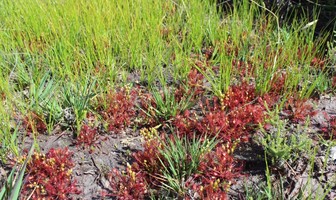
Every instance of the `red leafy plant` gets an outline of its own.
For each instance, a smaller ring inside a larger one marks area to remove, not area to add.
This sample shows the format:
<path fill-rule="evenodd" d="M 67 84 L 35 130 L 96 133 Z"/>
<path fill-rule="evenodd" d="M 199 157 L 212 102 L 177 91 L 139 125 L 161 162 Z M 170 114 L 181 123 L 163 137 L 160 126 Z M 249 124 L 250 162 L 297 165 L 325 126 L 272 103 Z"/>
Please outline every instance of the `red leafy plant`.
<path fill-rule="evenodd" d="M 243 61 L 237 59 L 233 59 L 231 64 L 232 66 L 232 70 L 235 71 L 239 72 L 240 77 L 253 76 L 254 69 L 252 63 Z"/>
<path fill-rule="evenodd" d="M 107 105 L 105 109 L 104 108 L 100 108 L 100 113 L 105 120 L 107 121 L 108 125 L 108 130 L 111 131 L 115 131 L 113 132 L 119 131 L 131 125 L 132 121 L 136 114 L 135 107 L 135 105 L 137 94 L 136 90 L 130 89 L 129 87 L 125 87 L 116 92 L 112 92 L 108 94 L 107 103 Z"/>
<path fill-rule="evenodd" d="M 157 139 L 159 138 L 154 138 L 150 140 L 149 140 L 144 143 L 144 151 L 140 151 L 133 153 L 133 157 L 136 161 L 132 164 L 132 168 L 137 172 L 142 172 L 142 175 L 144 179 L 147 183 L 151 183 L 153 185 L 158 185 L 161 183 L 160 182 L 155 176 L 162 173 L 162 166 L 160 160 L 163 160 L 162 153 L 161 155 L 160 151 L 163 147 L 162 142 Z"/>
<path fill-rule="evenodd" d="M 232 154 L 236 146 L 242 141 L 244 141 L 255 128 L 257 123 L 262 123 L 265 117 L 264 112 L 263 99 L 257 96 L 255 90 L 254 86 L 243 83 L 242 85 L 230 87 L 228 93 L 222 98 L 205 99 L 200 105 L 201 111 L 191 111 L 187 110 L 175 117 L 172 123 L 178 137 L 183 138 L 187 138 L 189 142 L 196 136 L 200 138 L 211 136 L 210 138 L 216 137 L 220 140 L 215 148 L 200 155 L 200 162 L 197 167 L 197 170 L 184 179 L 185 183 L 180 187 L 182 192 L 177 195 L 185 199 L 192 199 L 195 197 L 199 199 L 227 199 L 227 191 L 231 183 L 235 177 L 239 176 L 242 168 L 239 162 L 235 160 Z M 135 162 L 127 167 L 127 172 L 121 173 L 115 169 L 108 175 L 111 187 L 110 195 L 122 199 L 144 199 L 149 197 L 149 195 L 159 196 L 161 190 L 166 187 L 169 181 L 163 172 L 167 172 L 167 166 L 173 162 L 168 162 L 167 154 L 163 154 L 163 152 L 170 152 L 166 145 L 167 137 L 159 136 L 158 132 L 147 129 L 146 133 L 142 134 L 147 139 L 144 144 L 144 150 L 134 153 L 133 156 Z M 187 162 L 190 155 L 186 154 L 183 160 Z"/>
<path fill-rule="evenodd" d="M 244 82 L 240 85 L 231 86 L 226 93 L 224 98 L 220 99 L 221 101 L 222 109 L 227 109 L 231 110 L 236 109 L 240 107 L 245 106 L 245 104 L 251 104 L 256 98 L 255 87 L 245 82 Z"/>
<path fill-rule="evenodd" d="M 332 136 L 335 140 L 336 136 L 336 116 L 332 116 L 334 117 L 331 117 L 330 122 L 330 127 Z"/>
<path fill-rule="evenodd" d="M 65 200 L 70 199 L 70 194 L 79 194 L 80 192 L 76 185 L 76 181 L 71 180 L 71 175 L 74 164 L 71 159 L 72 153 L 66 148 L 64 149 L 50 149 L 48 153 L 44 154 L 36 153 L 32 156 L 32 160 L 28 163 L 27 168 L 27 174 L 26 181 L 23 187 L 23 197 L 27 197 L 31 195 L 31 199 L 56 199 Z"/>
<path fill-rule="evenodd" d="M 92 128 L 86 124 L 82 126 L 79 134 L 75 141 L 76 145 L 82 145 L 86 147 L 93 147 L 96 145 L 98 138 L 98 132 L 96 128 Z"/>
<path fill-rule="evenodd" d="M 287 118 L 293 122 L 296 123 L 302 122 L 306 120 L 306 118 L 310 116 L 310 117 L 315 115 L 316 113 L 313 108 L 313 107 L 307 100 L 294 98 L 295 97 L 290 97 L 292 98 L 289 98 L 285 105 L 284 112 L 286 114 L 286 118 Z"/>
<path fill-rule="evenodd" d="M 215 97 L 212 99 L 206 99 L 200 106 L 202 110 L 202 116 L 197 115 L 195 112 L 187 111 L 176 117 L 173 123 L 177 130 L 178 134 L 183 135 L 191 136 L 195 134 L 199 135 L 203 135 L 205 134 L 213 136 L 217 136 L 224 142 L 228 142 L 243 138 L 245 140 L 258 124 L 263 122 L 265 117 L 264 112 L 265 110 L 262 98 L 256 96 L 254 87 L 244 83 L 240 86 L 232 86 L 224 97 L 225 98 L 219 98 Z"/>
<path fill-rule="evenodd" d="M 119 199 L 131 200 L 134 199 L 145 199 L 149 194 L 149 185 L 156 185 L 160 183 L 151 175 L 156 175 L 160 173 L 161 168 L 159 159 L 160 155 L 159 150 L 160 146 L 160 142 L 157 140 L 149 140 L 144 143 L 144 151 L 140 151 L 133 154 L 135 161 L 132 165 L 127 166 L 126 172 L 121 172 L 117 169 L 113 169 L 107 174 L 107 178 L 109 182 L 110 186 L 110 192 L 103 192 L 103 196 L 109 196 L 116 197 Z"/>
<path fill-rule="evenodd" d="M 141 120 L 141 125 L 145 125 L 152 126 L 156 125 L 157 122 L 155 118 L 157 118 L 156 115 L 155 110 L 156 104 L 153 97 L 150 93 L 142 93 L 141 92 L 139 105 L 140 109 L 139 116 Z"/>
<path fill-rule="evenodd" d="M 314 57 L 311 62 L 310 65 L 317 68 L 318 69 L 319 69 L 323 70 L 325 66 L 325 60 L 317 57 Z"/>
<path fill-rule="evenodd" d="M 45 119 L 36 113 L 34 112 L 29 112 L 27 116 L 24 117 L 23 121 L 23 125 L 28 134 L 33 133 L 43 133 L 47 131 L 47 125 L 44 120 Z"/>
<path fill-rule="evenodd" d="M 192 180 L 188 183 L 189 187 L 193 189 L 199 198 L 200 199 L 214 199 L 221 200 L 228 199 L 227 193 L 230 186 L 236 177 L 241 176 L 242 165 L 233 158 L 232 153 L 234 151 L 236 144 L 232 144 L 227 143 L 226 145 L 222 145 L 218 146 L 215 150 L 208 153 L 204 155 L 204 158 L 200 164 L 199 169 L 199 173 L 195 174 Z M 191 199 L 190 197 L 186 199 Z"/>
<path fill-rule="evenodd" d="M 332 85 L 331 83 L 332 88 L 336 89 L 336 76 L 335 74 L 332 78 Z"/>
<path fill-rule="evenodd" d="M 111 193 L 103 192 L 102 196 L 104 197 L 109 196 L 116 197 L 119 199 L 127 200 L 140 199 L 145 199 L 145 198 L 148 194 L 147 184 L 142 173 L 140 172 L 137 173 L 133 171 L 132 167 L 129 165 L 126 170 L 126 172 L 121 172 L 118 170 L 114 168 L 111 172 L 107 174 L 107 178 L 109 182 L 111 188 L 109 189 L 113 192 Z"/>
<path fill-rule="evenodd" d="M 335 139 L 336 137 L 336 116 L 329 117 L 329 116 L 326 112 L 324 115 L 328 122 L 328 123 L 322 125 L 325 125 L 320 128 L 320 129 L 322 133 L 324 138 L 329 139 Z"/>
<path fill-rule="evenodd" d="M 163 195 L 162 190 L 163 188 L 167 189 L 167 180 L 163 171 L 167 172 L 167 168 L 169 165 L 162 153 L 166 146 L 163 144 L 165 140 L 164 138 L 158 139 L 153 138 L 145 142 L 143 151 L 140 151 L 133 154 L 135 161 L 132 165 L 128 165 L 126 171 L 122 173 L 118 169 L 113 169 L 107 176 L 111 187 L 110 189 L 111 193 L 104 193 L 108 196 L 113 196 L 119 199 L 145 199 L 150 197 Z M 191 192 L 196 199 L 227 199 L 227 191 L 234 178 L 240 175 L 241 168 L 238 162 L 235 161 L 232 155 L 236 144 L 228 143 L 225 145 L 220 145 L 213 150 L 205 151 L 199 150 L 203 152 L 200 156 L 200 162 L 196 171 L 186 178 L 185 182 L 182 186 L 186 192 L 179 193 L 178 196 L 184 199 L 192 199 Z M 186 154 L 185 161 L 191 161 Z M 173 170 L 179 170 L 181 169 L 175 168 Z"/>
<path fill-rule="evenodd" d="M 266 103 L 268 108 L 272 109 L 279 101 L 284 90 L 286 79 L 287 81 L 287 76 L 285 73 L 281 73 L 277 72 L 279 73 L 275 73 L 270 83 L 271 86 L 269 92 L 266 93 L 262 95 L 262 100 Z"/>
<path fill-rule="evenodd" d="M 204 76 L 204 75 L 194 68 L 192 68 L 189 73 L 187 77 L 187 80 L 183 81 L 181 85 L 179 86 L 175 92 L 175 96 L 176 100 L 180 101 L 187 96 L 192 96 L 192 100 L 194 100 L 201 96 L 203 94 L 205 90 L 203 86 Z"/>

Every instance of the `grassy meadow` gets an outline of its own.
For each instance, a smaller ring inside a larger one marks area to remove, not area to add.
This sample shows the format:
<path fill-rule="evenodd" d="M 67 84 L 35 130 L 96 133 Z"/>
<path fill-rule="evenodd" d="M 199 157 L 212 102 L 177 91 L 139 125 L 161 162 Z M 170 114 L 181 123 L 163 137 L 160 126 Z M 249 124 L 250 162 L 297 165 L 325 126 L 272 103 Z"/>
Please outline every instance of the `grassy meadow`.
<path fill-rule="evenodd" d="M 121 167 L 112 166 L 105 175 L 108 183 L 103 192 L 95 194 L 100 197 L 122 199 L 235 199 L 332 199 L 335 187 L 334 176 L 324 184 L 316 185 L 316 161 L 322 154 L 322 168 L 331 173 L 329 158 L 336 134 L 336 119 L 332 112 L 323 111 L 318 103 L 325 96 L 334 97 L 336 82 L 334 67 L 336 61 L 333 44 L 329 43 L 326 51 L 326 37 L 314 38 L 314 23 L 305 19 L 295 19 L 290 24 L 284 23 L 277 13 L 266 8 L 262 1 L 252 0 L 235 1 L 231 8 L 212 0 L 98 0 L 94 1 L 82 0 L 73 1 L 59 0 L 1 0 L 0 5 L 0 99 L 0 167 L 7 172 L 6 178 L 0 179 L 0 199 L 72 199 L 76 195 L 85 198 L 72 175 L 72 170 L 78 163 L 70 157 L 83 149 L 68 147 L 42 152 L 39 138 L 67 134 L 76 146 L 88 146 L 92 150 L 100 136 L 125 135 L 132 138 L 134 134 L 142 137 L 142 149 L 130 155 L 134 161 Z M 253 177 L 246 168 L 248 162 L 255 162 L 238 156 L 248 145 L 257 146 L 262 152 L 258 157 L 262 172 L 261 187 L 242 185 L 235 197 L 230 190 L 243 175 Z M 309 176 L 302 186 L 293 185 L 292 174 Z M 318 126 L 312 122 L 316 115 L 324 117 Z M 298 165 L 306 165 L 306 171 L 296 171 Z M 26 154 L 31 145 L 35 152 Z"/>

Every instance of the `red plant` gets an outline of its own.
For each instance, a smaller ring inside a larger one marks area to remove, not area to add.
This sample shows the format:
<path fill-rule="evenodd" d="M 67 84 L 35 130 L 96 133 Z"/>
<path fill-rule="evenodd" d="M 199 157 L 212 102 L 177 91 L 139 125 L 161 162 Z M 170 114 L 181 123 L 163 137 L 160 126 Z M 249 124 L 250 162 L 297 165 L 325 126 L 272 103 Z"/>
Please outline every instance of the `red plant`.
<path fill-rule="evenodd" d="M 110 186 L 110 192 L 105 192 L 104 196 L 112 196 L 121 199 L 146 199 L 149 195 L 149 190 L 153 191 L 162 187 L 162 182 L 164 175 L 162 174 L 163 168 L 162 162 L 165 163 L 165 162 L 160 153 L 160 149 L 164 147 L 157 140 L 150 140 L 145 143 L 143 151 L 140 151 L 133 154 L 135 161 L 132 165 L 128 165 L 125 173 L 121 173 L 118 169 L 114 169 L 107 175 Z M 206 152 L 202 155 L 197 174 L 192 174 L 186 181 L 185 187 L 190 191 L 192 191 L 198 195 L 202 199 L 227 199 L 227 192 L 233 179 L 240 175 L 241 167 L 238 162 L 235 161 L 232 152 L 234 151 L 236 143 L 225 143 L 227 144 L 216 147 L 214 151 Z M 184 199 L 191 199 L 186 192 Z"/>
<path fill-rule="evenodd" d="M 108 127 L 109 131 L 119 131 L 127 127 L 131 124 L 133 118 L 136 114 L 135 109 L 135 105 L 136 95 L 138 93 L 134 90 L 130 90 L 127 88 L 123 88 L 119 90 L 121 91 L 110 93 L 107 102 L 108 105 L 106 109 L 100 112 L 103 117 L 108 123 Z"/>
<path fill-rule="evenodd" d="M 336 138 L 336 116 L 333 116 L 332 118 L 331 116 L 330 123 L 331 134 L 334 139 Z"/>
<path fill-rule="evenodd" d="M 76 182 L 71 179 L 72 168 L 74 167 L 74 163 L 71 159 L 72 153 L 66 148 L 64 149 L 52 149 L 46 154 L 36 153 L 32 156 L 32 160 L 28 163 L 27 168 L 27 174 L 26 181 L 23 187 L 23 193 L 24 197 L 31 195 L 32 199 L 56 199 L 65 200 L 70 198 L 69 195 L 72 194 L 79 194 L 80 192 L 76 186 Z"/>
<path fill-rule="evenodd" d="M 160 174 L 162 169 L 162 164 L 161 166 L 160 158 L 162 161 L 162 155 L 161 157 L 160 149 L 162 149 L 162 144 L 156 139 L 151 139 L 153 140 L 149 140 L 144 143 L 144 149 L 143 151 L 139 151 L 133 154 L 133 158 L 137 162 L 133 163 L 132 167 L 134 171 L 141 172 L 142 170 L 145 180 L 149 183 L 154 183 L 158 184 L 157 179 L 150 175 Z"/>
<path fill-rule="evenodd" d="M 310 65 L 315 67 L 319 69 L 322 69 L 323 71 L 325 64 L 325 60 L 324 60 L 320 58 L 314 57 L 312 60 Z"/>
<path fill-rule="evenodd" d="M 34 112 L 30 112 L 23 120 L 23 125 L 25 128 L 28 134 L 33 133 L 43 133 L 47 131 L 47 125 L 41 116 Z"/>
<path fill-rule="evenodd" d="M 76 142 L 74 142 L 78 145 L 91 146 L 95 145 L 98 139 L 98 132 L 96 128 L 92 128 L 85 124 L 81 128 L 80 133 L 76 139 Z"/>
<path fill-rule="evenodd" d="M 305 121 L 308 116 L 312 116 L 316 114 L 315 113 L 313 109 L 313 106 L 306 101 L 308 100 L 295 99 L 292 97 L 286 102 L 285 107 L 284 113 L 286 113 L 288 119 L 289 119 L 293 122 L 297 123 Z"/>
<path fill-rule="evenodd" d="M 112 192 L 105 192 L 104 196 L 113 196 L 119 199 L 131 200 L 132 199 L 144 199 L 148 193 L 148 185 L 152 186 L 160 184 L 158 180 L 153 176 L 161 173 L 162 167 L 159 157 L 161 157 L 159 150 L 161 148 L 161 144 L 157 139 L 152 139 L 145 142 L 143 151 L 139 151 L 133 154 L 135 161 L 132 165 L 128 165 L 127 168 L 126 173 L 120 173 L 120 171 L 116 169 L 112 169 L 112 170 L 108 175 L 108 180 L 111 187 L 110 190 Z"/>
<path fill-rule="evenodd" d="M 231 110 L 235 109 L 235 108 L 243 106 L 248 103 L 251 103 L 256 97 L 255 91 L 255 87 L 252 85 L 247 84 L 249 83 L 243 82 L 241 85 L 237 86 L 231 86 L 223 99 L 221 99 L 222 106 Z"/>
<path fill-rule="evenodd" d="M 327 121 L 328 119 L 328 124 L 321 127 L 320 130 L 322 133 L 324 138 L 327 139 L 335 139 L 336 137 L 336 116 L 329 117 L 328 114 L 325 113 L 326 117 Z"/>
<path fill-rule="evenodd" d="M 153 97 L 150 93 L 142 93 L 140 97 L 140 103 L 141 110 L 139 114 L 139 116 L 141 119 L 142 126 L 143 125 L 155 126 L 157 122 L 156 121 L 154 116 L 156 116 L 156 114 L 154 110 L 155 107 L 156 109 L 156 104 Z"/>
<path fill-rule="evenodd" d="M 250 104 L 243 107 L 239 108 L 232 112 L 228 114 L 229 124 L 230 130 L 228 131 L 231 135 L 232 140 L 233 139 L 241 139 L 246 140 L 253 131 L 254 131 L 258 124 L 263 122 L 265 118 L 265 114 L 264 113 L 265 109 L 262 105 L 258 104 L 254 105 Z"/>
<path fill-rule="evenodd" d="M 220 138 L 226 141 L 228 139 L 230 140 L 235 138 L 232 138 L 232 135 L 228 134 L 225 134 L 227 137 L 224 136 L 223 133 L 227 131 L 229 128 L 229 121 L 227 116 L 225 112 L 223 111 L 218 111 L 216 112 L 211 112 L 206 114 L 203 119 L 199 122 L 197 126 L 197 130 L 201 133 L 205 133 L 214 136 L 218 134 Z"/>
<path fill-rule="evenodd" d="M 332 78 L 332 87 L 336 89 L 336 76 L 335 74 Z"/>
<path fill-rule="evenodd" d="M 202 155 L 201 161 L 196 174 L 192 174 L 186 181 L 185 185 L 189 191 L 192 191 L 202 199 L 227 199 L 227 191 L 234 178 L 240 175 L 241 165 L 236 161 L 232 155 L 235 146 L 248 138 L 250 133 L 255 129 L 255 125 L 263 122 L 265 109 L 263 105 L 263 99 L 256 96 L 254 87 L 245 83 L 239 86 L 232 86 L 226 96 L 222 99 L 217 98 L 207 99 L 200 105 L 201 112 L 193 111 L 186 111 L 181 114 L 177 115 L 172 124 L 175 128 L 177 134 L 183 137 L 194 138 L 195 134 L 199 137 L 206 135 L 216 136 L 222 140 L 215 149 Z M 144 146 L 144 150 L 134 153 L 133 157 L 135 161 L 124 175 L 114 169 L 112 173 L 115 178 L 110 180 L 113 195 L 118 198 L 123 199 L 142 199 L 147 197 L 149 189 L 153 190 L 161 188 L 164 175 L 162 173 L 165 161 L 160 150 L 164 147 L 158 139 L 152 139 L 145 142 Z M 184 199 L 191 199 L 186 193 Z"/>
<path fill-rule="evenodd" d="M 202 110 L 203 116 L 199 116 L 186 110 L 183 115 L 178 115 L 173 122 L 177 130 L 179 135 L 193 136 L 194 134 L 201 135 L 205 134 L 213 136 L 217 136 L 224 142 L 228 142 L 239 139 L 246 140 L 249 136 L 250 132 L 254 130 L 255 126 L 263 121 L 265 117 L 264 113 L 265 109 L 263 103 L 263 99 L 256 97 L 254 87 L 246 84 L 241 85 L 243 86 L 232 86 L 226 95 L 222 100 L 215 97 L 212 100 L 206 99 L 205 102 L 200 104 Z"/>
<path fill-rule="evenodd" d="M 199 173 L 194 175 L 192 179 L 187 183 L 187 187 L 191 188 L 195 192 L 196 192 L 201 199 L 218 199 L 216 200 L 228 199 L 227 194 L 229 188 L 234 178 L 239 177 L 242 168 L 240 164 L 236 162 L 231 154 L 234 148 L 233 146 L 228 143 L 227 146 L 222 145 L 217 147 L 215 150 L 205 154 L 202 160 L 198 169 Z"/>
<path fill-rule="evenodd" d="M 278 95 L 280 95 L 282 92 L 284 88 L 287 78 L 288 77 L 286 73 L 282 73 L 278 72 L 279 73 L 275 73 L 272 79 L 270 85 L 271 83 L 271 89 L 270 93 L 274 93 Z"/>
<path fill-rule="evenodd" d="M 250 62 L 241 61 L 241 60 L 234 59 L 231 64 L 232 66 L 232 70 L 234 71 L 238 71 L 240 76 L 243 77 L 249 76 L 253 76 L 253 74 L 255 69 L 252 63 Z"/>
<path fill-rule="evenodd" d="M 204 91 L 203 83 L 204 77 L 197 69 L 193 68 L 194 69 L 191 69 L 189 73 L 186 81 L 182 84 L 180 86 L 176 91 L 175 93 L 175 97 L 177 100 L 181 100 L 183 96 L 188 96 L 192 95 L 194 99 L 203 94 L 205 90 Z M 182 86 L 185 85 L 187 86 L 187 88 Z"/>
<path fill-rule="evenodd" d="M 219 179 L 224 180 L 231 180 L 238 175 L 241 168 L 238 164 L 234 159 L 232 155 L 232 151 L 235 149 L 234 144 L 230 143 L 228 143 L 225 145 L 223 144 L 217 147 L 215 150 L 208 153 L 204 156 L 204 158 L 199 167 L 199 171 L 203 172 L 200 177 L 206 178 L 202 180 L 209 182 L 208 183 L 212 182 L 209 180 L 215 180 Z"/>
<path fill-rule="evenodd" d="M 112 193 L 109 193 L 103 192 L 103 196 L 108 196 L 117 197 L 118 199 L 127 200 L 140 199 L 138 200 L 144 199 L 148 192 L 146 182 L 141 172 L 137 173 L 133 171 L 131 166 L 128 166 L 126 172 L 127 173 L 120 173 L 120 171 L 114 168 L 111 172 L 107 174 L 107 178 L 109 182 L 111 188 L 110 189 Z"/>

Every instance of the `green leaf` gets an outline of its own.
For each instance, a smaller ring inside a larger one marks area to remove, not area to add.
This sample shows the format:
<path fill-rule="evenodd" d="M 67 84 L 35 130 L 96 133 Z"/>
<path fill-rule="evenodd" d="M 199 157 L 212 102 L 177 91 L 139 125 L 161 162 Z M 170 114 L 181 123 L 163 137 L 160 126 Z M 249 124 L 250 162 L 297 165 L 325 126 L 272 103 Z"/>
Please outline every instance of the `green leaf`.
<path fill-rule="evenodd" d="M 8 194 L 12 189 L 12 187 L 13 183 L 12 185 L 13 180 L 13 176 L 15 172 L 16 165 L 15 165 L 12 170 L 10 174 L 7 179 L 7 180 L 1 190 L 0 194 L 0 198 L 1 200 L 5 199 L 7 193 Z"/>
<path fill-rule="evenodd" d="M 34 150 L 34 144 L 32 144 L 31 148 L 25 161 L 19 172 L 18 177 L 17 175 L 14 181 L 13 179 L 16 169 L 16 164 L 13 168 L 10 174 L 7 179 L 6 183 L 5 184 L 2 188 L 0 194 L 0 199 L 2 200 L 6 197 L 11 200 L 15 200 L 19 198 L 19 196 L 23 182 L 23 177 L 25 172 L 26 166 Z M 15 182 L 14 186 L 13 187 L 13 182 Z"/>

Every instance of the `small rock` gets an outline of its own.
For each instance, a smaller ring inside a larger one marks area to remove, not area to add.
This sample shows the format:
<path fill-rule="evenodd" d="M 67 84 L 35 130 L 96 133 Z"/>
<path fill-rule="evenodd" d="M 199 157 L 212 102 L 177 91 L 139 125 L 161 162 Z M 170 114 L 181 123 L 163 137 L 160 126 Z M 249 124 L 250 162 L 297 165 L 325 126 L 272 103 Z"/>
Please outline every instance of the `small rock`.
<path fill-rule="evenodd" d="M 335 163 L 336 165 L 336 146 L 335 146 L 331 148 L 330 151 L 330 157 L 331 161 Z"/>

